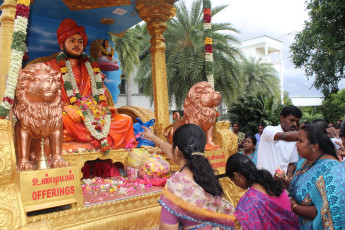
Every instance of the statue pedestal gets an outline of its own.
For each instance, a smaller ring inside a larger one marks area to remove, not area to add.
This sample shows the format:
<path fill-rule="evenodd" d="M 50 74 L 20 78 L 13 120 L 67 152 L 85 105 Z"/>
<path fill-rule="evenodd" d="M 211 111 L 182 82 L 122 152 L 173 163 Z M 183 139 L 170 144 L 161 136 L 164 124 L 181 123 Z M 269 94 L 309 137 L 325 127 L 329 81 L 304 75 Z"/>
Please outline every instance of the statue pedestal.
<path fill-rule="evenodd" d="M 25 213 L 55 207 L 66 205 L 70 205 L 73 207 L 83 207 L 84 201 L 80 184 L 80 179 L 82 175 L 79 167 L 67 167 L 65 168 L 58 168 L 42 170 L 17 172 L 17 185 L 21 195 Z"/>

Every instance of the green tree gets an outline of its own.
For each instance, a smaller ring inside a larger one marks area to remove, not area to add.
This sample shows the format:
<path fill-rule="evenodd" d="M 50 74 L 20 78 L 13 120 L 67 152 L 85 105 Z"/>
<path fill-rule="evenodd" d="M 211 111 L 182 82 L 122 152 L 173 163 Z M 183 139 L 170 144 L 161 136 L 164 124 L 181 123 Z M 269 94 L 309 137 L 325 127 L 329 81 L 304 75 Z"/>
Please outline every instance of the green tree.
<path fill-rule="evenodd" d="M 190 11 L 184 1 L 179 1 L 176 5 L 176 17 L 167 22 L 167 29 L 164 35 L 166 43 L 166 52 L 167 74 L 169 104 L 175 102 L 177 108 L 181 108 L 184 100 L 189 90 L 195 83 L 207 80 L 204 68 L 204 43 L 203 20 L 203 9 L 201 0 L 193 1 Z M 232 27 L 230 23 L 212 23 L 213 39 L 214 68 L 215 90 L 220 91 L 226 104 L 230 104 L 231 98 L 235 97 L 241 87 L 241 83 L 238 72 L 237 58 L 241 55 L 237 47 L 238 41 L 234 36 L 229 33 L 225 34 L 224 31 L 231 32 L 238 32 Z M 152 97 L 152 81 L 151 60 L 150 55 L 147 51 L 149 47 L 142 47 L 143 51 L 141 57 L 141 61 L 137 77 L 137 81 L 144 82 L 145 95 Z M 219 6 L 212 9 L 212 16 L 214 16 L 227 6 Z"/>
<path fill-rule="evenodd" d="M 284 103 L 282 104 L 287 105 L 292 105 L 292 102 L 290 96 L 289 98 L 289 93 L 286 91 L 285 90 L 283 94 L 284 96 Z"/>
<path fill-rule="evenodd" d="M 300 122 L 309 121 L 307 122 L 312 122 L 316 119 L 323 119 L 323 117 L 322 113 L 318 112 L 317 109 L 316 109 L 312 107 L 303 107 L 305 108 L 301 108 L 302 114 L 303 114 Z"/>
<path fill-rule="evenodd" d="M 336 123 L 336 120 L 345 118 L 345 89 L 344 89 L 334 94 L 330 94 L 328 98 L 323 102 L 322 109 L 322 113 L 324 117 L 324 119 L 330 122 Z"/>
<path fill-rule="evenodd" d="M 284 105 L 281 105 L 280 100 L 274 97 L 269 98 L 265 95 L 260 93 L 256 95 L 243 95 L 239 96 L 237 100 L 230 106 L 225 118 L 231 121 L 238 121 L 240 124 L 241 131 L 245 132 L 248 131 L 257 132 L 257 127 L 260 122 L 266 125 L 278 125 L 280 112 Z"/>
<path fill-rule="evenodd" d="M 278 79 L 276 70 L 274 69 L 272 65 L 268 63 L 264 63 L 261 59 L 255 60 L 255 58 L 250 58 L 247 60 L 245 60 L 240 63 L 240 70 L 241 78 L 244 79 L 244 90 L 245 94 L 252 93 L 250 94 L 255 95 L 259 92 L 268 97 L 272 97 L 279 98 L 280 96 L 280 84 Z"/>
<path fill-rule="evenodd" d="M 141 26 L 137 26 L 127 30 L 122 37 L 118 37 L 110 33 L 113 43 L 114 41 L 116 51 L 118 52 L 118 58 L 121 64 L 122 74 L 121 78 L 127 79 L 127 105 L 131 105 L 132 101 L 131 97 L 132 95 L 131 88 L 131 82 L 132 80 L 130 76 L 134 69 L 134 66 L 139 64 L 140 45 L 140 41 L 142 38 L 142 30 L 143 30 Z"/>
<path fill-rule="evenodd" d="M 295 37 L 294 43 L 290 46 L 292 53 L 292 60 L 295 66 L 299 68 L 304 68 L 306 75 L 310 77 L 315 76 L 313 84 L 317 89 L 321 89 L 324 95 L 326 96 L 330 93 L 337 92 L 339 81 L 344 78 L 345 56 L 345 5 L 343 1 L 339 0 L 307 0 L 307 10 L 309 10 L 310 20 L 305 22 L 305 27 L 302 32 L 298 33 Z"/>

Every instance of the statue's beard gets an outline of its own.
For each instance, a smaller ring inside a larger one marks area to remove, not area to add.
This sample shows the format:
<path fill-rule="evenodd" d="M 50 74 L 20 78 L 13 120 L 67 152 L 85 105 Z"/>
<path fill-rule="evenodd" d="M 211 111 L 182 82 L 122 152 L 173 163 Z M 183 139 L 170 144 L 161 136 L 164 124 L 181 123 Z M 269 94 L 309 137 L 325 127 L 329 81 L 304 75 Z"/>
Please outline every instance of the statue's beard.
<path fill-rule="evenodd" d="M 65 45 L 63 45 L 63 51 L 67 56 L 69 58 L 73 59 L 77 59 L 81 57 L 82 55 L 82 51 L 81 53 L 77 55 L 70 52 L 69 53 L 69 49 L 68 51 Z"/>

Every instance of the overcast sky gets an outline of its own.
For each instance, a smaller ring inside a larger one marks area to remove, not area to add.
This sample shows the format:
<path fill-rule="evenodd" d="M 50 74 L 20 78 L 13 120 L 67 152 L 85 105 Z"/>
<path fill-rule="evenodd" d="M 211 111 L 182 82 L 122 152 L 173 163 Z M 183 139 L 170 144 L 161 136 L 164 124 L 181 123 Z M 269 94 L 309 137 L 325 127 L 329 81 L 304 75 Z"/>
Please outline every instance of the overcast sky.
<path fill-rule="evenodd" d="M 294 68 L 293 64 L 290 57 L 291 55 L 289 48 L 293 41 L 295 33 L 303 29 L 304 21 L 308 19 L 308 14 L 305 8 L 305 0 L 246 0 L 211 0 L 212 7 L 220 5 L 228 5 L 228 7 L 212 18 L 212 22 L 229 22 L 241 32 L 237 36 L 241 42 L 242 41 L 264 35 L 267 35 L 280 40 L 283 42 L 283 65 L 284 91 L 288 91 L 290 96 L 322 96 L 322 94 L 314 88 L 310 88 L 313 81 L 312 79 L 307 80 L 303 70 Z"/>

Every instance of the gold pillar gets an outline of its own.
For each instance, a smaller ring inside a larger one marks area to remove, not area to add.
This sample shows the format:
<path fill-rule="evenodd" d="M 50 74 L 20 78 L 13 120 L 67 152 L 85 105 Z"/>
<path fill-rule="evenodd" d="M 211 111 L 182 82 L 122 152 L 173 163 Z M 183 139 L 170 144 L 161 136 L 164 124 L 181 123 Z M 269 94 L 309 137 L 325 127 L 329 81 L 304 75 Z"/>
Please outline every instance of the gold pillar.
<path fill-rule="evenodd" d="M 4 119 L 5 120 L 0 120 L 0 198 L 0 229 L 16 229 L 26 224 L 25 215 L 19 191 L 15 184 L 16 176 L 16 161 L 13 138 L 13 126 L 12 122 Z M 11 49 L 12 37 L 16 8 L 16 0 L 4 0 L 3 4 L 0 7 L 2 13 L 0 19 L 0 99 L 2 99 L 4 94 L 7 76 L 8 75 L 11 58 Z"/>
<path fill-rule="evenodd" d="M 9 71 L 9 67 L 11 56 L 11 50 L 12 36 L 14 24 L 15 15 L 16 11 L 16 0 L 4 0 L 4 2 L 1 6 L 0 9 L 2 12 L 0 19 L 0 75 L 0 98 L 2 99 L 4 94 L 6 83 L 7 75 Z"/>
<path fill-rule="evenodd" d="M 155 131 L 158 136 L 163 137 L 164 135 L 164 128 L 169 125 L 169 107 L 168 98 L 167 81 L 165 55 L 165 41 L 163 34 L 167 27 L 166 22 L 174 16 L 176 10 L 173 6 L 175 0 L 138 0 L 136 3 L 136 7 L 139 12 L 139 17 L 147 23 L 147 29 L 152 37 L 150 41 L 151 45 L 150 52 L 151 52 L 152 74 L 155 117 L 156 120 L 155 125 Z"/>

